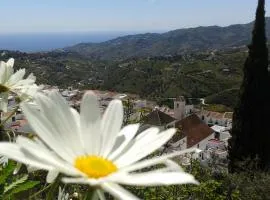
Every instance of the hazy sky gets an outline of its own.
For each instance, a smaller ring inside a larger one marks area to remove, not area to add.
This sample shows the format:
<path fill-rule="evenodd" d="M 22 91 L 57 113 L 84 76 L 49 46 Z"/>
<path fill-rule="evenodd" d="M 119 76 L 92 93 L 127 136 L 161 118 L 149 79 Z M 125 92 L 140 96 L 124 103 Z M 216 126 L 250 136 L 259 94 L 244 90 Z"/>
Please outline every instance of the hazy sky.
<path fill-rule="evenodd" d="M 257 0 L 9 0 L 5 1 L 1 1 L 0 12 L 0 27 L 1 33 L 22 32 L 36 32 L 95 31 L 158 31 L 169 30 L 186 27 L 190 27 L 210 25 L 217 25 L 224 26 L 237 23 L 246 23 L 252 21 L 254 18 Z M 270 17 L 270 1 L 266 0 L 267 5 L 266 8 L 266 15 Z"/>

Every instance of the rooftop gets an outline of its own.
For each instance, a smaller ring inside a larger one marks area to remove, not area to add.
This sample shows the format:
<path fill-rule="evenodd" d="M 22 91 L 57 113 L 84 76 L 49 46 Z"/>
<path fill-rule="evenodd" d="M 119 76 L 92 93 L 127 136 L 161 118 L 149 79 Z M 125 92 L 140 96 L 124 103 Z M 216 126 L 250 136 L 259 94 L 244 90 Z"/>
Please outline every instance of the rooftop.
<path fill-rule="evenodd" d="M 157 109 L 156 109 L 143 118 L 143 120 L 142 120 L 144 124 L 148 124 L 158 126 L 163 126 L 167 124 L 176 120 L 176 119 Z"/>
<path fill-rule="evenodd" d="M 176 121 L 175 127 L 180 129 L 183 135 L 183 137 L 186 136 L 187 138 L 187 148 L 191 147 L 195 145 L 215 132 L 214 131 L 213 129 L 212 129 L 202 121 L 200 119 L 197 115 L 193 114 L 189 116 L 177 122 Z"/>

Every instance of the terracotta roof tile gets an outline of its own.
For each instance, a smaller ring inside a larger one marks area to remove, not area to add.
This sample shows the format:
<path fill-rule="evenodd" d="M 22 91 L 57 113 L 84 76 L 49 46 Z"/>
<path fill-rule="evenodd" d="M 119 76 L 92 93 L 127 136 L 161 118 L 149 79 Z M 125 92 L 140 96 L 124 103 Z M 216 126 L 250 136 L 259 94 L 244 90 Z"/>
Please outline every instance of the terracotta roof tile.
<path fill-rule="evenodd" d="M 214 130 L 213 130 L 207 125 L 202 121 L 200 119 L 197 115 L 193 114 L 181 120 L 176 123 L 175 127 L 180 129 L 182 131 L 183 137 L 186 136 L 187 136 L 187 148 L 191 147 L 195 145 L 207 137 L 214 133 Z"/>
<path fill-rule="evenodd" d="M 159 126 L 163 126 L 175 120 L 176 120 L 176 119 L 167 114 L 156 109 L 156 110 L 153 111 L 146 116 L 145 116 L 143 120 L 142 120 L 144 124 L 147 124 Z"/>

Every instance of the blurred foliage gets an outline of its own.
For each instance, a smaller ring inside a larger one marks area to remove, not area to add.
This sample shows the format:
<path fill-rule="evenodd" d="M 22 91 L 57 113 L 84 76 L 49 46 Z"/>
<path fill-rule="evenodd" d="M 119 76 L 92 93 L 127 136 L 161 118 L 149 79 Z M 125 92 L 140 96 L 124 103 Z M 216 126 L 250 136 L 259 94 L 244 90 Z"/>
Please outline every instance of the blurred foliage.
<path fill-rule="evenodd" d="M 17 171 L 16 167 L 21 167 L 14 162 L 10 160 L 7 165 L 2 167 L 0 173 L 0 199 L 5 199 L 9 200 L 14 199 L 23 199 L 24 194 L 29 193 L 33 188 L 39 184 L 39 181 L 30 180 L 28 179 L 29 175 L 26 173 L 13 174 L 16 169 Z"/>
<path fill-rule="evenodd" d="M 142 199 L 157 200 L 244 200 L 248 199 L 255 200 L 264 200 L 269 199 L 270 195 L 270 174 L 266 173 L 258 172 L 234 174 L 228 174 L 225 169 L 224 171 L 216 170 L 215 166 L 212 166 L 212 168 L 207 168 L 200 166 L 199 162 L 193 161 L 191 166 L 186 168 L 189 173 L 193 174 L 200 183 L 199 185 L 181 185 L 157 187 L 125 187 L 128 189 L 134 194 L 138 196 Z"/>
<path fill-rule="evenodd" d="M 222 104 L 228 107 L 233 108 L 234 108 L 235 105 L 237 101 L 237 98 L 239 94 L 239 90 L 238 88 L 234 88 L 232 89 L 225 90 L 221 92 L 219 92 L 217 93 L 206 97 L 205 99 L 205 103 L 208 104 Z"/>

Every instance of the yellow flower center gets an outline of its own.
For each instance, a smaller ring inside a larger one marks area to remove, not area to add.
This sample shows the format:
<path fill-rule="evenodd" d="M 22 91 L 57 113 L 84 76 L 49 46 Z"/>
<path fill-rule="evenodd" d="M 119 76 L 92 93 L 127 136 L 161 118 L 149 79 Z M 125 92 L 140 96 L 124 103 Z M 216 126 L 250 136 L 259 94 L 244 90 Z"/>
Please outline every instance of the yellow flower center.
<path fill-rule="evenodd" d="M 9 88 L 4 85 L 0 84 L 0 93 L 9 91 Z"/>
<path fill-rule="evenodd" d="M 101 157 L 95 156 L 80 156 L 76 158 L 75 163 L 74 162 L 75 167 L 85 174 L 90 178 L 99 178 L 104 177 L 116 171 L 117 171 L 117 167 L 110 161 Z"/>

